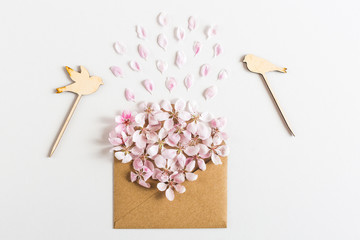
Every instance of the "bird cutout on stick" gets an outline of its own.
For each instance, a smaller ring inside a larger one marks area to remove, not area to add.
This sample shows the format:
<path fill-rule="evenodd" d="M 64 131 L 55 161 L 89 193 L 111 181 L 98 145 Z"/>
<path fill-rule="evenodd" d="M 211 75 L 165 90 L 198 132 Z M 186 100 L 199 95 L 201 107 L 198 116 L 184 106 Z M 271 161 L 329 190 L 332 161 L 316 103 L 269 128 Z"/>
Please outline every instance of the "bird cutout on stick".
<path fill-rule="evenodd" d="M 70 77 L 74 82 L 74 83 L 55 89 L 58 91 L 55 93 L 70 92 L 77 93 L 77 97 L 64 123 L 54 143 L 49 156 L 50 157 L 52 156 L 72 116 L 80 100 L 83 95 L 88 95 L 92 93 L 96 92 L 99 87 L 103 82 L 101 78 L 96 76 L 90 76 L 88 72 L 84 66 L 80 66 L 80 73 L 66 66 L 66 69 Z"/>
<path fill-rule="evenodd" d="M 265 73 L 270 72 L 276 71 L 284 73 L 286 73 L 287 68 L 282 68 L 275 65 L 271 63 L 266 60 L 259 57 L 257 57 L 251 54 L 247 54 L 242 62 L 246 63 L 246 64 L 249 71 L 260 74 L 263 78 L 266 86 L 272 98 L 274 103 L 277 108 L 280 115 L 287 129 L 292 136 L 295 136 L 289 125 L 288 121 L 284 115 L 282 110 L 269 84 L 265 75 Z"/>

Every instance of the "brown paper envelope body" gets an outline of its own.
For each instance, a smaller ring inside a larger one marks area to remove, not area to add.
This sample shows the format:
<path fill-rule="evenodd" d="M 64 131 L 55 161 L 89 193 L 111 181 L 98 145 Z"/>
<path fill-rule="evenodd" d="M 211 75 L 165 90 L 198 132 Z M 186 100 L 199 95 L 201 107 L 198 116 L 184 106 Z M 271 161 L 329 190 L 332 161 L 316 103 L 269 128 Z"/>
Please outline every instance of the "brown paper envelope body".
<path fill-rule="evenodd" d="M 186 181 L 183 185 L 187 188 L 184 194 L 175 193 L 175 198 L 172 202 L 167 199 L 164 193 L 157 190 L 155 181 L 151 183 L 151 188 L 147 189 L 129 181 L 130 177 L 131 163 L 123 164 L 114 157 L 114 212 L 113 214 L 114 228 L 219 228 L 227 228 L 227 158 L 222 158 L 223 165 L 215 165 L 211 162 L 207 163 L 207 167 L 206 171 L 197 170 L 198 178 L 195 182 Z"/>

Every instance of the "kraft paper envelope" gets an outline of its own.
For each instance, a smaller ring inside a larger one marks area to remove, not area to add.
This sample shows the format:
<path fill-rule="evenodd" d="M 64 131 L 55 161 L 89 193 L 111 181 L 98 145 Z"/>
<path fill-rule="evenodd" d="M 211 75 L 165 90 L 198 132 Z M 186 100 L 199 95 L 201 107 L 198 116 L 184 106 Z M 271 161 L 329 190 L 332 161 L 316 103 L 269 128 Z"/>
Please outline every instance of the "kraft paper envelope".
<path fill-rule="evenodd" d="M 187 181 L 183 184 L 186 188 L 186 192 L 182 194 L 176 193 L 174 201 L 169 201 L 165 196 L 164 192 L 160 192 L 156 187 L 156 182 L 151 182 L 151 188 L 148 189 L 140 186 L 136 183 L 130 182 L 131 163 L 124 164 L 115 158 L 114 159 L 114 211 L 113 216 L 114 228 L 118 229 L 135 228 L 227 228 L 227 158 L 222 158 L 223 165 L 215 165 L 211 162 L 207 163 L 207 167 L 206 171 L 197 170 L 198 179 L 192 182 Z"/>

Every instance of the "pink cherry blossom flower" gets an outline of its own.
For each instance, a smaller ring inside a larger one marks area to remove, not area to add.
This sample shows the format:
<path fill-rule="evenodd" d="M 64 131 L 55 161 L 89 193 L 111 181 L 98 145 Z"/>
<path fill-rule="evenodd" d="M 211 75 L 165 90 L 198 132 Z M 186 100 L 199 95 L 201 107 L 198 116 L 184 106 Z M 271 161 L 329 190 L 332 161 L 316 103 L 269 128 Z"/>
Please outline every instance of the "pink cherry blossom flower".
<path fill-rule="evenodd" d="M 149 122 L 149 125 L 156 125 L 159 123 L 157 119 L 156 118 L 156 114 L 161 113 L 159 104 L 155 103 L 152 104 L 144 102 L 141 102 L 139 105 L 143 112 L 138 113 L 135 117 L 135 120 L 137 124 L 142 126 L 144 125 L 146 120 Z"/>
<path fill-rule="evenodd" d="M 222 164 L 220 157 L 226 157 L 229 153 L 229 149 L 227 145 L 221 145 L 222 143 L 222 139 L 218 138 L 210 138 L 212 137 L 209 138 L 203 141 L 203 142 L 209 149 L 211 160 L 215 165 Z"/>
<path fill-rule="evenodd" d="M 131 138 L 127 138 L 127 140 L 122 144 L 114 148 L 113 148 L 115 152 L 115 158 L 116 158 L 121 161 L 123 162 L 121 163 L 127 163 L 131 161 L 132 159 L 132 146 L 133 142 L 132 142 Z"/>
<path fill-rule="evenodd" d="M 122 112 L 122 114 L 115 117 L 115 121 L 117 124 L 115 131 L 119 132 L 124 131 L 128 134 L 132 134 L 134 125 L 135 125 L 135 118 L 131 112 L 131 111 L 126 110 Z"/>
<path fill-rule="evenodd" d="M 219 138 L 224 141 L 228 139 L 227 133 L 223 131 L 226 125 L 226 119 L 222 117 L 216 119 L 214 119 L 211 121 L 210 122 L 210 126 L 212 129 L 212 136 L 215 138 Z"/>
<path fill-rule="evenodd" d="M 166 100 L 162 101 L 161 106 L 164 111 L 156 116 L 161 121 L 165 121 L 164 124 L 164 128 L 167 130 L 171 130 L 169 129 L 173 128 L 174 124 L 178 122 L 186 121 L 190 120 L 191 116 L 185 109 L 186 104 L 184 100 L 180 99 L 178 99 L 175 103 L 173 108 L 170 102 Z"/>
<path fill-rule="evenodd" d="M 150 184 L 146 182 L 149 178 L 153 175 L 154 167 L 153 163 L 147 160 L 143 162 L 143 161 L 137 158 L 138 159 L 135 159 L 133 163 L 133 167 L 135 171 L 130 173 L 131 182 L 135 182 L 137 179 L 139 184 L 140 185 L 146 188 L 150 188 Z"/>
<path fill-rule="evenodd" d="M 192 172 L 195 168 L 196 164 L 195 161 L 189 158 L 183 163 L 179 163 L 180 167 L 177 174 L 174 176 L 174 180 L 175 178 L 177 182 L 183 182 L 186 180 L 191 181 L 195 181 L 198 177 L 198 175 Z"/>
<path fill-rule="evenodd" d="M 176 182 L 176 181 L 173 177 L 173 175 L 171 175 L 168 182 L 161 182 L 157 184 L 157 188 L 161 191 L 165 191 L 165 194 L 167 198 L 169 201 L 173 201 L 175 196 L 174 192 L 174 188 L 178 193 L 183 193 L 187 190 L 186 189 L 181 183 Z"/>

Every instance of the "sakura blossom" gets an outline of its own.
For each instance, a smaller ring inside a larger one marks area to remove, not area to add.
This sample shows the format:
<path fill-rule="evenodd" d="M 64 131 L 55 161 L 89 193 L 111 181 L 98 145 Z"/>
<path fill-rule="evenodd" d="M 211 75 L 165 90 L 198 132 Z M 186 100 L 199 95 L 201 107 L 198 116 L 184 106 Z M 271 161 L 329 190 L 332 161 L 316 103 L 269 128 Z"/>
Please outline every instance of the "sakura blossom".
<path fill-rule="evenodd" d="M 197 170 L 206 171 L 207 164 L 222 165 L 222 158 L 227 157 L 229 153 L 229 149 L 226 144 L 227 136 L 224 130 L 226 123 L 226 119 L 221 117 L 214 118 L 212 114 L 205 112 L 199 112 L 198 105 L 194 102 L 186 102 L 181 99 L 177 99 L 174 103 L 164 99 L 160 104 L 143 102 L 139 103 L 139 112 L 124 111 L 119 115 L 115 117 L 116 126 L 109 134 L 109 141 L 112 146 L 111 150 L 116 158 L 124 164 L 131 164 L 131 169 L 129 173 L 129 181 L 136 183 L 145 188 L 155 187 L 160 191 L 165 193 L 165 197 L 170 201 L 174 201 L 176 194 L 182 194 L 186 192 L 186 188 L 183 184 L 188 181 L 196 181 L 198 178 Z M 151 183 L 148 179 L 152 179 Z"/>

